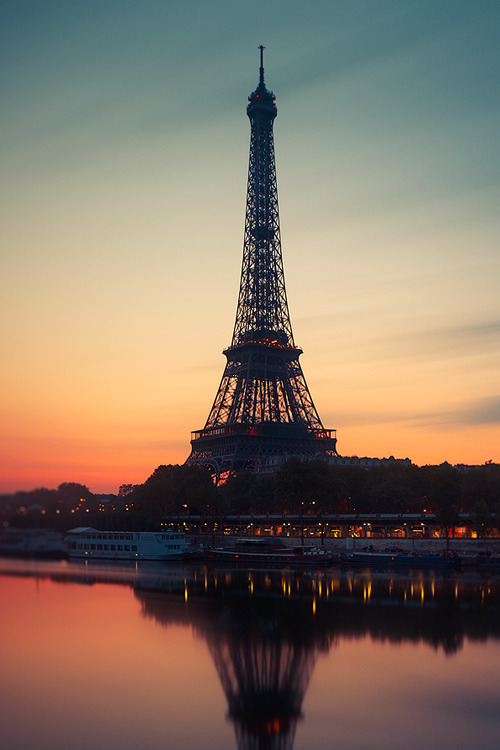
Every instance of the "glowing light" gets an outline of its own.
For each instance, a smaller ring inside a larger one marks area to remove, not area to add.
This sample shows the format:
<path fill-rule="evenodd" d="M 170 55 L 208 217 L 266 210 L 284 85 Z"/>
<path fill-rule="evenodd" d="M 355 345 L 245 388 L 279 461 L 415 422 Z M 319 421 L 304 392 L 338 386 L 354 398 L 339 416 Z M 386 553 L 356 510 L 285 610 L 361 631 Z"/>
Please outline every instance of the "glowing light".
<path fill-rule="evenodd" d="M 363 591 L 363 598 L 365 602 L 369 601 L 371 597 L 372 587 L 371 581 L 368 581 L 365 585 Z"/>

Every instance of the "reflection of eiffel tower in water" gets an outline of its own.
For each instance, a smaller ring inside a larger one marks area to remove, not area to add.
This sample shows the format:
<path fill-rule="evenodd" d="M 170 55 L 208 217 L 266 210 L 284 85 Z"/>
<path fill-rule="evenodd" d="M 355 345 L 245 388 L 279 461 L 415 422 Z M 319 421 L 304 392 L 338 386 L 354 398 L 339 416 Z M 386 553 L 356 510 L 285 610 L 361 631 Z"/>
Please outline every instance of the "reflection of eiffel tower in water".
<path fill-rule="evenodd" d="M 261 629 L 262 622 L 248 628 L 248 632 L 234 632 L 219 639 L 215 633 L 207 641 L 228 702 L 230 718 L 233 722 L 239 750 L 287 750 L 293 747 L 296 724 L 301 715 L 302 702 L 315 664 L 316 652 L 310 647 L 283 640 L 273 628 Z"/>
<path fill-rule="evenodd" d="M 311 597 L 304 590 L 304 597 L 297 587 L 301 580 L 310 594 L 311 579 L 297 578 L 292 572 L 246 571 L 205 571 L 190 588 L 186 581 L 183 601 L 162 600 L 157 594 L 136 590 L 135 594 L 142 601 L 143 613 L 163 623 L 181 618 L 192 625 L 195 631 L 207 644 L 228 703 L 228 717 L 233 724 L 239 750 L 292 750 L 297 723 L 302 717 L 302 704 L 318 655 L 328 652 L 337 635 L 328 620 L 318 615 L 315 608 L 316 594 Z"/>
<path fill-rule="evenodd" d="M 203 628 L 203 636 L 209 648 L 228 702 L 228 716 L 233 723 L 239 750 L 292 750 L 297 723 L 302 716 L 302 703 L 319 653 L 328 651 L 334 638 L 328 631 L 328 625 L 316 616 L 312 599 L 297 599 L 292 593 L 296 578 L 279 572 L 273 577 L 267 572 L 251 571 L 237 581 L 235 574 L 231 574 L 232 588 L 225 592 L 216 617 Z"/>
<path fill-rule="evenodd" d="M 292 750 L 298 720 L 302 717 L 302 705 L 318 655 L 328 653 L 333 644 L 340 645 L 342 639 L 369 639 L 399 643 L 423 643 L 452 655 L 461 649 L 465 638 L 500 638 L 500 583 L 495 580 L 457 580 L 454 575 L 414 572 L 329 571 L 311 572 L 202 569 L 190 568 L 190 573 L 172 566 L 163 569 L 157 578 L 148 574 L 134 583 L 134 592 L 141 604 L 142 614 L 165 626 L 174 623 L 190 626 L 207 644 L 228 703 L 228 716 L 233 723 L 239 750 Z"/>

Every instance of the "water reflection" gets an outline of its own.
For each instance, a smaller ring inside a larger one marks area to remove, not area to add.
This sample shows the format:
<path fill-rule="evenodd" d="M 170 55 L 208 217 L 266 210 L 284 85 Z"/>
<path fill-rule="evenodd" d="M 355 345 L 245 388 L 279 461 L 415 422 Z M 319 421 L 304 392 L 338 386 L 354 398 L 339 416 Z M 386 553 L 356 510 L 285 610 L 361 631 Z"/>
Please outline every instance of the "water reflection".
<path fill-rule="evenodd" d="M 177 616 L 175 607 L 170 606 L 181 596 L 185 605 L 182 615 L 206 633 L 207 621 L 230 632 L 239 628 L 246 631 L 252 622 L 255 632 L 265 632 L 269 622 L 273 621 L 273 629 L 283 637 L 319 648 L 328 649 L 332 641 L 339 636 L 364 636 L 396 642 L 426 642 L 450 655 L 462 648 L 465 637 L 474 640 L 500 636 L 500 577 L 424 572 L 416 573 L 375 573 L 367 569 L 356 573 L 336 571 L 310 573 L 283 571 L 224 571 L 202 568 L 197 570 L 168 571 L 154 577 L 139 575 L 134 581 L 135 594 L 143 602 L 143 614 L 153 616 L 162 624 Z M 164 597 L 148 596 L 148 592 L 163 593 Z"/>
<path fill-rule="evenodd" d="M 234 728 L 239 749 L 261 748 L 265 750 L 292 748 L 299 723 L 304 714 L 305 699 L 319 655 L 326 654 L 341 641 L 361 639 L 398 644 L 426 644 L 451 659 L 463 649 L 466 641 L 484 641 L 500 638 L 500 576 L 456 573 L 411 572 L 385 573 L 367 570 L 345 571 L 335 568 L 319 572 L 272 571 L 210 568 L 202 565 L 180 565 L 76 563 L 25 563 L 0 561 L 0 572 L 48 579 L 62 585 L 118 584 L 129 588 L 139 605 L 142 617 L 166 628 L 175 625 L 190 626 L 207 645 L 227 701 L 227 715 Z"/>
<path fill-rule="evenodd" d="M 135 583 L 135 595 L 141 601 L 143 614 L 164 625 L 182 620 L 190 622 L 207 642 L 228 702 L 228 715 L 233 722 L 239 749 L 292 749 L 296 725 L 302 713 L 302 704 L 318 653 L 329 650 L 339 637 L 369 637 L 394 642 L 423 641 L 452 655 L 463 646 L 464 639 L 500 638 L 500 585 L 497 579 L 426 573 L 412 574 L 375 574 L 369 570 L 352 573 L 333 572 L 301 573 L 286 571 L 222 571 L 205 569 L 183 580 L 177 591 L 170 574 L 147 580 L 139 578 Z M 182 611 L 176 606 L 180 597 L 184 601 Z"/>

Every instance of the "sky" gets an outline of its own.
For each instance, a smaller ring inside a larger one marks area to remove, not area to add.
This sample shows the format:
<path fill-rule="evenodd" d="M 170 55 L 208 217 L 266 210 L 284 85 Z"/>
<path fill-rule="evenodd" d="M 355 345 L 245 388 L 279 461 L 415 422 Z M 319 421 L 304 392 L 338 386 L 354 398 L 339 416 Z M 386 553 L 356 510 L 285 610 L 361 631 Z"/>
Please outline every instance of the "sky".
<path fill-rule="evenodd" d="M 143 483 L 159 464 L 183 463 L 189 454 L 191 432 L 204 426 L 220 381 L 233 329 L 241 267 L 250 130 L 245 102 L 258 83 L 259 45 L 263 44 L 266 85 L 276 94 L 278 113 L 274 126 L 283 255 L 290 315 L 303 371 L 324 427 L 336 429 L 341 455 L 409 458 L 416 464 L 500 462 L 500 3 L 496 0 L 230 0 L 3 0 L 0 9 L 0 211 L 0 352 L 0 493 L 77 481 L 97 492 L 116 492 L 122 483 Z"/>

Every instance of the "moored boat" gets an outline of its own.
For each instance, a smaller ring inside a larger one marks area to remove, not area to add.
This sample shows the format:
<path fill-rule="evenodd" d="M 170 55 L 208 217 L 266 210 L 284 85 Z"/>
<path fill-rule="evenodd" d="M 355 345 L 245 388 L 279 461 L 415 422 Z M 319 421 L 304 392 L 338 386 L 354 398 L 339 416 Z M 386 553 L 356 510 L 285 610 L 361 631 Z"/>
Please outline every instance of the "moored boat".
<path fill-rule="evenodd" d="M 27 529 L 5 528 L 0 533 L 0 554 L 9 556 L 51 558 L 60 558 L 66 556 L 66 547 L 62 533 L 56 531 L 44 529 Z"/>
<path fill-rule="evenodd" d="M 464 554 L 460 556 L 461 564 L 465 567 L 472 567 L 487 570 L 491 569 L 500 570 L 500 553 L 490 552 L 475 552 L 468 555 Z"/>
<path fill-rule="evenodd" d="M 114 560 L 143 560 L 158 561 L 181 560 L 189 556 L 191 548 L 185 534 L 178 532 L 106 532 L 87 527 L 79 527 L 69 531 L 66 539 L 68 547 L 68 554 L 70 558 L 90 558 Z"/>
<path fill-rule="evenodd" d="M 204 556 L 207 561 L 212 561 L 234 563 L 245 563 L 269 565 L 280 565 L 300 566 L 307 565 L 318 566 L 331 564 L 339 558 L 336 554 L 319 547 L 311 546 L 288 546 L 277 540 L 252 541 L 246 540 L 236 543 L 230 547 L 208 547 L 205 551 Z"/>

